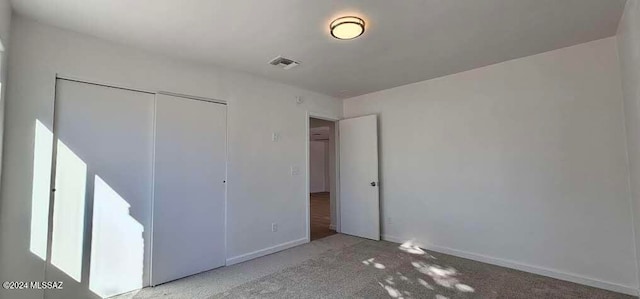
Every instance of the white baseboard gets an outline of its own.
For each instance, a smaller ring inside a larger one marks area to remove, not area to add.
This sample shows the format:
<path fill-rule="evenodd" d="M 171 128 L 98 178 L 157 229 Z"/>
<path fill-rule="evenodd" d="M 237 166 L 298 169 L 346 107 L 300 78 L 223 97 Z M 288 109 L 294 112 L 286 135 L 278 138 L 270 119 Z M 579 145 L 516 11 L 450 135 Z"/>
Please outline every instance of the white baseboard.
<path fill-rule="evenodd" d="M 309 242 L 309 239 L 305 237 L 300 239 L 287 242 L 255 251 L 229 258 L 226 259 L 226 266 L 228 266 L 246 261 L 270 254 L 287 249 L 293 247 L 304 244 Z"/>
<path fill-rule="evenodd" d="M 640 292 L 637 288 L 585 277 L 579 275 L 566 273 L 541 267 L 528 265 L 513 261 L 497 258 L 487 256 L 459 250 L 433 245 L 424 245 L 425 249 L 468 259 L 518 270 L 567 281 L 594 287 L 635 296 L 639 296 Z M 382 235 L 383 240 L 398 243 L 402 243 L 408 240 L 394 236 L 386 235 Z"/>
<path fill-rule="evenodd" d="M 407 241 L 408 240 L 397 237 L 389 235 L 381 235 L 382 240 L 388 241 L 390 242 L 397 243 L 401 244 Z"/>

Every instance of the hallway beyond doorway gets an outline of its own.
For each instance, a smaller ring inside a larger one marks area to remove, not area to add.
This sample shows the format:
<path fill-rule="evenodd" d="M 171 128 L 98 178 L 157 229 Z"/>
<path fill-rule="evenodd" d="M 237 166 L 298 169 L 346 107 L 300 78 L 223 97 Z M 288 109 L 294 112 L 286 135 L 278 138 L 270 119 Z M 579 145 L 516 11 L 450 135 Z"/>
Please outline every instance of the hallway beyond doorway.
<path fill-rule="evenodd" d="M 317 240 L 337 233 L 335 230 L 330 228 L 331 219 L 330 218 L 330 193 L 327 192 L 310 193 L 310 205 L 311 215 L 310 219 L 311 229 L 311 240 Z"/>

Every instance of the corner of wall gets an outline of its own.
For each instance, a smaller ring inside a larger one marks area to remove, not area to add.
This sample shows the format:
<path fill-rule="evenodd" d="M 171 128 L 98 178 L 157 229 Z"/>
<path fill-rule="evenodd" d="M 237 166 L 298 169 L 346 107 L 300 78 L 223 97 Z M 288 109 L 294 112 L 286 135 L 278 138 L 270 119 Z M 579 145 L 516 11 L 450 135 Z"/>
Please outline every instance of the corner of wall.
<path fill-rule="evenodd" d="M 636 282 L 640 285 L 640 194 L 640 184 L 636 183 L 640 175 L 640 137 L 637 136 L 640 131 L 640 87 L 638 81 L 640 74 L 638 70 L 640 66 L 640 31 L 637 27 L 640 20 L 640 2 L 636 0 L 628 0 L 618 25 L 616 36 L 616 44 L 621 80 L 621 86 L 623 98 L 623 112 L 625 127 L 627 157 L 629 202 L 631 209 L 633 224 L 636 265 Z"/>

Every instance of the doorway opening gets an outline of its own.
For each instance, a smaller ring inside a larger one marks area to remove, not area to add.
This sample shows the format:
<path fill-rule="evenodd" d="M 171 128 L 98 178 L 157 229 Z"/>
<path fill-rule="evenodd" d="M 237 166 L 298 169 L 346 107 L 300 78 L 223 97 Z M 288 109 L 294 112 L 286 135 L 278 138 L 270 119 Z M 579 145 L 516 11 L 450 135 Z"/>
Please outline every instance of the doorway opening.
<path fill-rule="evenodd" d="M 309 178 L 310 236 L 311 241 L 323 238 L 331 235 L 336 234 L 336 195 L 337 191 L 336 184 L 336 156 L 335 123 L 331 121 L 310 117 L 309 122 Z"/>

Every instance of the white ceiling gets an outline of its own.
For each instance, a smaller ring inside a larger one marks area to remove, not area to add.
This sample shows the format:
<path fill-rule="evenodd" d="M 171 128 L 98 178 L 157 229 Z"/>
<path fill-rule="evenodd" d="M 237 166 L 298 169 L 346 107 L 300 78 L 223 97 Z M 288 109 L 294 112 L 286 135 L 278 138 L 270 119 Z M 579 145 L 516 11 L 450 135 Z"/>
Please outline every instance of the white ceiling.
<path fill-rule="evenodd" d="M 14 9 L 19 13 L 49 24 L 182 58 L 209 63 L 262 76 L 267 78 L 342 98 L 358 95 L 433 78 L 614 35 L 626 0 L 406 0 L 400 1 L 378 0 L 89 0 L 13 0 Z M 356 15 L 364 18 L 368 26 L 363 36 L 351 41 L 334 40 L 328 33 L 328 24 L 334 18 L 343 15 Z M 301 66 L 288 71 L 269 65 L 268 61 L 279 54 L 302 62 Z"/>

